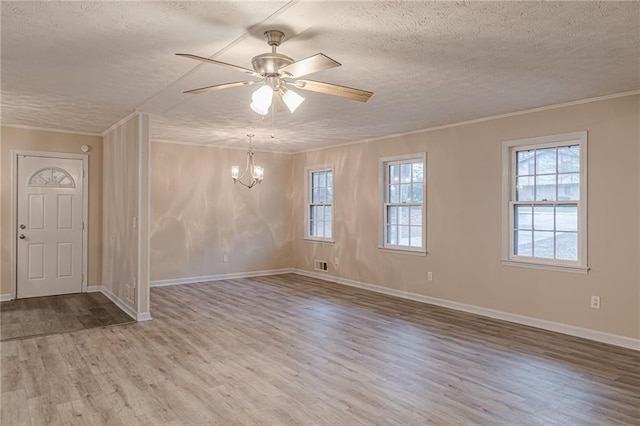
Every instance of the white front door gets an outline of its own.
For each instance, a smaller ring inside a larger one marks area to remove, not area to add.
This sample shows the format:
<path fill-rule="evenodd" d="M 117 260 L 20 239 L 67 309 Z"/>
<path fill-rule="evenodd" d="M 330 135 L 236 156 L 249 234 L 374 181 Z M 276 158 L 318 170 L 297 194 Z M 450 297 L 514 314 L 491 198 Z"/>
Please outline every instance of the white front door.
<path fill-rule="evenodd" d="M 82 292 L 83 270 L 83 163 L 82 159 L 59 158 L 18 155 L 17 206 L 17 298 L 24 298 L 73 293 Z"/>

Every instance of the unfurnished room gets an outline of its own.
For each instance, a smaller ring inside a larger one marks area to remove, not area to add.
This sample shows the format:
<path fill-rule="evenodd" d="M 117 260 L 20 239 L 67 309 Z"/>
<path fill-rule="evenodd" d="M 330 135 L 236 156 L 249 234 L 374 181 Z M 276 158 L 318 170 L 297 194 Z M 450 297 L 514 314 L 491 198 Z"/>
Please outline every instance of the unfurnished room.
<path fill-rule="evenodd" d="M 13 425 L 640 425 L 640 1 L 7 1 L 0 1 L 0 424 Z"/>

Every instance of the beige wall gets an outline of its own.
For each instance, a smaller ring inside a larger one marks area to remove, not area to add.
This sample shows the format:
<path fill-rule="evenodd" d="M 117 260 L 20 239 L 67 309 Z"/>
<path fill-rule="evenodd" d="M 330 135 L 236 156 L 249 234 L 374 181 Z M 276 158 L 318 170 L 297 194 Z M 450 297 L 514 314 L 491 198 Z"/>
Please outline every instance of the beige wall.
<path fill-rule="evenodd" d="M 634 338 L 640 338 L 640 278 L 638 266 L 640 259 L 639 95 L 624 97 L 381 140 L 296 154 L 293 169 L 293 202 L 295 267 L 312 271 L 314 259 L 329 261 L 331 275 L 409 292 Z M 502 141 L 588 130 L 588 252 L 590 271 L 588 275 L 501 266 L 501 170 Z M 427 151 L 427 257 L 379 252 L 378 247 L 379 186 L 378 182 L 379 157 Z M 305 166 L 334 164 L 335 200 L 335 246 L 303 242 L 304 176 Z M 600 295 L 602 306 L 600 310 L 589 309 L 590 295 Z M 433 282 L 426 282 L 427 271 L 433 271 Z M 337 255 L 340 265 L 332 263 Z"/>
<path fill-rule="evenodd" d="M 80 148 L 84 143 L 92 148 L 88 153 L 89 163 L 89 181 L 88 244 L 88 286 L 100 285 L 101 273 L 102 197 L 102 138 L 98 136 L 92 136 L 2 127 L 0 142 L 0 161 L 1 213 L 0 224 L 2 238 L 0 246 L 1 283 L 0 294 L 11 294 L 11 270 L 10 266 L 11 258 L 11 185 L 11 150 L 24 150 L 81 154 Z"/>
<path fill-rule="evenodd" d="M 103 232 L 102 285 L 108 290 L 135 309 L 135 301 L 131 288 L 138 283 L 138 225 L 134 226 L 134 219 L 139 222 L 138 211 L 139 195 L 138 191 L 140 122 L 137 115 L 116 127 L 104 136 L 103 148 L 104 152 L 103 201 L 104 214 L 103 219 Z"/>
<path fill-rule="evenodd" d="M 293 267 L 291 247 L 291 155 L 256 152 L 254 161 L 265 168 L 264 182 L 250 190 L 232 182 L 230 174 L 232 165 L 239 165 L 243 170 L 246 159 L 246 151 L 240 150 L 153 142 L 151 150 L 152 211 L 151 216 L 151 280 L 155 281 L 252 271 L 272 270 Z M 229 262 L 222 262 L 226 253 Z"/>

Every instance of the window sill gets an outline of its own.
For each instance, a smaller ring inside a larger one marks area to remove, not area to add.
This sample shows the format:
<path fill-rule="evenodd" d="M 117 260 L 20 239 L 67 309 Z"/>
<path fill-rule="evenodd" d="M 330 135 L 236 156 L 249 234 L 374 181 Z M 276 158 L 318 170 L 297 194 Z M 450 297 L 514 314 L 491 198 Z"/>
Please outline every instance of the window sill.
<path fill-rule="evenodd" d="M 328 245 L 335 245 L 335 240 L 311 239 L 313 238 L 304 238 L 303 241 L 305 243 L 316 243 Z"/>
<path fill-rule="evenodd" d="M 555 265 L 549 264 L 528 262 L 502 259 L 500 263 L 504 266 L 518 267 L 525 268 L 547 270 L 582 274 L 587 275 L 590 268 L 581 266 Z"/>
<path fill-rule="evenodd" d="M 379 252 L 404 255 L 419 256 L 423 256 L 423 257 L 427 255 L 427 251 L 408 250 L 404 249 L 400 249 L 385 247 L 378 247 Z"/>

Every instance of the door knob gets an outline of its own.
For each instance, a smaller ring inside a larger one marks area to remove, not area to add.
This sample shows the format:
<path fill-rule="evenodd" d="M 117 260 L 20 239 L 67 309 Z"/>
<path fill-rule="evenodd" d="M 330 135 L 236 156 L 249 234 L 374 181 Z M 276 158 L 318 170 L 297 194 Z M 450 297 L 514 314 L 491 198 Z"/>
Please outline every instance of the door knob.
<path fill-rule="evenodd" d="M 25 239 L 27 237 L 23 234 L 20 234 L 19 238 L 21 239 Z"/>
<path fill-rule="evenodd" d="M 27 227 L 23 224 L 21 224 L 20 227 L 20 229 L 24 229 Z"/>

